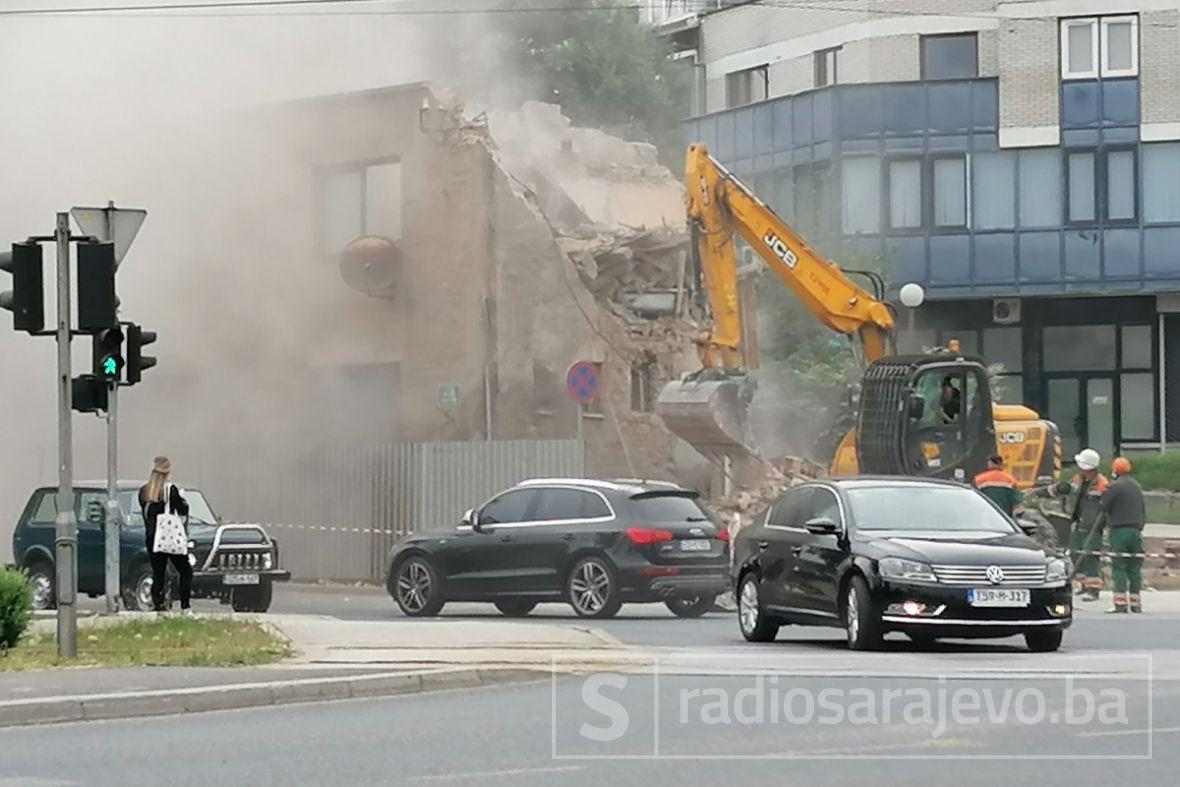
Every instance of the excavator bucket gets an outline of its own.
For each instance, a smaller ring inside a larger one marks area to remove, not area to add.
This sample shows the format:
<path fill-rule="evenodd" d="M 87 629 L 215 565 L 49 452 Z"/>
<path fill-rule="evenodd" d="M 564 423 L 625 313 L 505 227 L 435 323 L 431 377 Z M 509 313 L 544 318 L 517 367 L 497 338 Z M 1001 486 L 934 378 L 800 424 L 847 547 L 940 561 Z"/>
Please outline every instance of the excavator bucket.
<path fill-rule="evenodd" d="M 657 411 L 670 431 L 707 456 L 742 455 L 749 453 L 752 441 L 749 429 L 749 406 L 752 394 L 752 385 L 748 379 L 735 377 L 723 379 L 682 380 L 668 383 L 661 392 L 657 402 Z"/>

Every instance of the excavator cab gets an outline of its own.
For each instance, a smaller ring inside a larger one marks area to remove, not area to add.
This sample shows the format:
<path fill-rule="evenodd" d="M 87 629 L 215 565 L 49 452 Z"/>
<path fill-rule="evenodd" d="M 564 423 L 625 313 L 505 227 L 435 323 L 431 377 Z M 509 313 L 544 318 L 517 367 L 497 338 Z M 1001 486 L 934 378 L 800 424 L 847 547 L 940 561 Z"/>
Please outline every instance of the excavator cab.
<path fill-rule="evenodd" d="M 857 433 L 857 455 L 860 472 L 871 474 L 922 476 L 968 481 L 984 468 L 996 445 L 988 372 L 982 361 L 946 352 L 924 355 L 886 357 L 872 363 L 863 377 Z"/>

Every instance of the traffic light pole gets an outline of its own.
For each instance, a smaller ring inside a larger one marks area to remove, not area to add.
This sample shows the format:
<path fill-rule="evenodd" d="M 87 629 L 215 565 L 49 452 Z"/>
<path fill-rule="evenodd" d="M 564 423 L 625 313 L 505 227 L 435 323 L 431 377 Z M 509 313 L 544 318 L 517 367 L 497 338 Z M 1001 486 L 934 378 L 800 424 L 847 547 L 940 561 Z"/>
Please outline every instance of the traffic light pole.
<path fill-rule="evenodd" d="M 57 345 L 59 468 L 59 479 L 55 525 L 55 546 L 58 655 L 72 659 L 76 654 L 77 621 L 76 616 L 77 521 L 74 509 L 72 439 L 72 400 L 70 264 L 70 238 L 69 213 L 57 213 L 54 239 L 57 251 Z"/>
<path fill-rule="evenodd" d="M 118 500 L 117 439 L 117 415 L 118 385 L 116 381 L 108 385 L 107 436 L 107 493 L 105 545 L 105 580 L 106 612 L 113 614 L 118 612 L 119 598 L 121 513 Z"/>

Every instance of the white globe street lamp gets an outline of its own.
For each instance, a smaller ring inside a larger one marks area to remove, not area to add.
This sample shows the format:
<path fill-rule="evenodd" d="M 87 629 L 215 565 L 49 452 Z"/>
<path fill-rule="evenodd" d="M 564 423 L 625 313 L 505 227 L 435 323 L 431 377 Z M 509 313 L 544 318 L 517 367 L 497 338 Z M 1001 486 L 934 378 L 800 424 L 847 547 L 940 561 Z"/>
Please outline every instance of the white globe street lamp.
<path fill-rule="evenodd" d="M 900 288 L 899 294 L 902 304 L 911 309 L 915 309 L 923 304 L 925 297 L 924 289 L 918 284 L 914 283 L 907 283 Z"/>

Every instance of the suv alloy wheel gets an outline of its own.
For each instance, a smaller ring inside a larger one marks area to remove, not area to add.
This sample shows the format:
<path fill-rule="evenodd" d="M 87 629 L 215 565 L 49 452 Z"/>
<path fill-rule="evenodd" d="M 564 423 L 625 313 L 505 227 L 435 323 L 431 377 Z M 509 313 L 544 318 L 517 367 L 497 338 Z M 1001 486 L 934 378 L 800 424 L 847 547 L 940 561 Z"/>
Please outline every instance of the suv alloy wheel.
<path fill-rule="evenodd" d="M 411 617 L 430 617 L 438 614 L 445 602 L 438 573 L 429 559 L 420 555 L 414 555 L 401 562 L 396 568 L 395 591 L 395 599 L 404 614 Z"/>
<path fill-rule="evenodd" d="M 582 617 L 603 618 L 613 617 L 621 607 L 622 601 L 618 586 L 617 575 L 612 565 L 602 557 L 590 556 L 578 561 L 568 575 L 567 584 L 567 597 L 576 614 Z"/>

